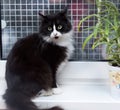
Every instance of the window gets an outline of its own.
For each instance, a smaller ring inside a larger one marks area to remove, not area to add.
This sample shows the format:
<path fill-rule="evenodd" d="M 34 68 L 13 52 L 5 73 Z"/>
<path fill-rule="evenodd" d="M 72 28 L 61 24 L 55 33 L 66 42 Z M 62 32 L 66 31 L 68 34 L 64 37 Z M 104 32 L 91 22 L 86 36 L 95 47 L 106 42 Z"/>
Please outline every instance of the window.
<path fill-rule="evenodd" d="M 95 18 L 90 19 L 83 24 L 81 28 L 81 32 L 78 31 L 78 24 L 81 19 L 86 16 L 90 14 L 96 13 L 97 9 L 96 10 L 95 0 L 1 0 L 1 20 L 4 26 L 6 23 L 6 27 L 2 29 L 1 44 L 1 57 L 2 59 L 6 59 L 9 52 L 15 42 L 23 37 L 27 36 L 29 34 L 36 32 L 38 32 L 39 27 L 38 23 L 39 21 L 39 17 L 38 13 L 39 11 L 45 14 L 49 14 L 55 12 L 57 12 L 61 10 L 66 6 L 68 7 L 68 16 L 70 19 L 73 25 L 74 30 L 75 50 L 74 54 L 71 60 L 75 61 L 90 60 L 103 60 L 105 52 L 104 51 L 104 46 L 100 46 L 94 50 L 91 49 L 91 46 L 93 42 L 93 40 L 90 41 L 87 45 L 84 51 L 82 51 L 82 46 L 84 39 L 92 32 L 83 30 L 85 27 L 89 27 L 93 25 L 95 25 L 96 21 Z M 120 9 L 120 0 L 110 0 L 113 1 Z"/>

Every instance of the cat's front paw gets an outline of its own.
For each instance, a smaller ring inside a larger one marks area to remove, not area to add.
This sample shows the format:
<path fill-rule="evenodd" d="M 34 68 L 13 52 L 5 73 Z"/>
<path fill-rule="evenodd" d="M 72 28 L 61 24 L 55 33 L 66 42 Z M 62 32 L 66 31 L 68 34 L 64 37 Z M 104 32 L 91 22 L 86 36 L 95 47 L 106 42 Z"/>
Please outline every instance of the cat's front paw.
<path fill-rule="evenodd" d="M 52 89 L 45 91 L 47 90 L 42 89 L 38 94 L 40 96 L 49 96 L 53 95 L 53 93 Z"/>
<path fill-rule="evenodd" d="M 52 88 L 53 94 L 58 95 L 58 94 L 62 94 L 63 92 L 61 88 Z"/>
<path fill-rule="evenodd" d="M 61 88 L 54 88 L 47 90 L 47 91 L 43 89 L 36 95 L 38 96 L 47 96 L 56 95 L 64 93 L 63 92 Z"/>

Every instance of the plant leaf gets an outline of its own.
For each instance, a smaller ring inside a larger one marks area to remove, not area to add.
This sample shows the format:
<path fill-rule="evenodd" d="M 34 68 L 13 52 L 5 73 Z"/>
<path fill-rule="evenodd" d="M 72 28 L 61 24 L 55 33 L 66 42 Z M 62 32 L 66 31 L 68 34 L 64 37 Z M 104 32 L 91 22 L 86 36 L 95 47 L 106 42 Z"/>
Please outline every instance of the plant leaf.
<path fill-rule="evenodd" d="M 107 42 L 103 42 L 105 41 L 101 42 L 95 43 L 92 45 L 92 49 L 94 49 L 99 46 L 105 44 L 107 44 Z"/>
<path fill-rule="evenodd" d="M 85 21 L 91 18 L 91 17 L 95 17 L 99 18 L 99 15 L 95 14 L 90 14 L 92 15 L 87 16 L 81 20 L 80 21 L 78 25 L 78 30 L 80 31 L 81 24 Z"/>
<path fill-rule="evenodd" d="M 85 40 L 83 43 L 82 47 L 83 51 L 86 45 L 91 39 L 94 35 L 94 33 L 91 33 Z"/>

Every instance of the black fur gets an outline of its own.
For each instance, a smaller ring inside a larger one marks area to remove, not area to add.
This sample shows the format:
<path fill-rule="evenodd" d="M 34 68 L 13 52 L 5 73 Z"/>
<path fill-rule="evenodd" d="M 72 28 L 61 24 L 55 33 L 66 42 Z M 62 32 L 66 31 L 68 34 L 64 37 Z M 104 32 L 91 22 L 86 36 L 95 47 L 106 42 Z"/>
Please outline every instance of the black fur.
<path fill-rule="evenodd" d="M 71 27 L 70 23 L 66 24 L 68 21 L 63 12 L 53 16 L 46 16 L 48 20 L 49 21 L 45 21 L 46 19 L 42 20 L 40 31 L 38 34 L 33 34 L 21 39 L 22 40 L 17 41 L 13 47 L 10 53 L 9 53 L 6 65 L 6 76 L 5 76 L 7 84 L 7 88 L 6 92 L 4 96 L 5 101 L 9 109 L 10 110 L 39 110 L 36 106 L 31 100 L 34 97 L 39 93 L 41 89 L 47 90 L 51 88 L 56 87 L 56 72 L 59 65 L 65 60 L 67 56 L 66 54 L 67 48 L 62 46 L 57 45 L 51 42 L 46 42 L 43 38 L 44 34 L 45 36 L 50 34 L 49 32 L 45 31 L 46 26 L 50 23 L 56 23 L 56 26 L 62 19 L 64 27 L 64 30 L 61 30 L 63 33 L 71 31 Z M 50 110 L 62 110 L 62 109 L 58 107 L 54 107 L 49 109 Z M 63 15 L 60 19 L 61 14 L 63 14 Z"/>
<path fill-rule="evenodd" d="M 6 94 L 5 98 L 8 105 L 9 106 L 15 107 L 15 105 L 19 107 L 18 108 L 14 110 L 33 110 L 34 106 L 32 102 L 30 102 L 30 98 L 32 98 L 42 89 L 48 90 L 49 89 L 53 87 L 56 87 L 56 82 L 55 77 L 57 68 L 61 62 L 65 59 L 66 55 L 66 49 L 67 48 L 58 46 L 52 43 L 45 43 L 38 34 L 35 34 L 31 35 L 18 41 L 14 46 L 9 55 L 8 58 L 6 66 L 6 79 L 8 88 Z M 26 105 L 29 105 L 27 109 L 27 107 Z M 25 105 L 22 104 L 26 103 L 25 104 Z M 32 107 L 33 105 L 33 109 Z"/>

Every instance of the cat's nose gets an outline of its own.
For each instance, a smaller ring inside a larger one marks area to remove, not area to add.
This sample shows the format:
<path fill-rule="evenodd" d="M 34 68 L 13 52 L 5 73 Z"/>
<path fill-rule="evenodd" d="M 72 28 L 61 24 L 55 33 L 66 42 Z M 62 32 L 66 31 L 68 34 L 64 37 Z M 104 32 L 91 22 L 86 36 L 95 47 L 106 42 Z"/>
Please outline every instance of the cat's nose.
<path fill-rule="evenodd" d="M 54 36 L 57 36 L 57 33 L 55 33 Z"/>

